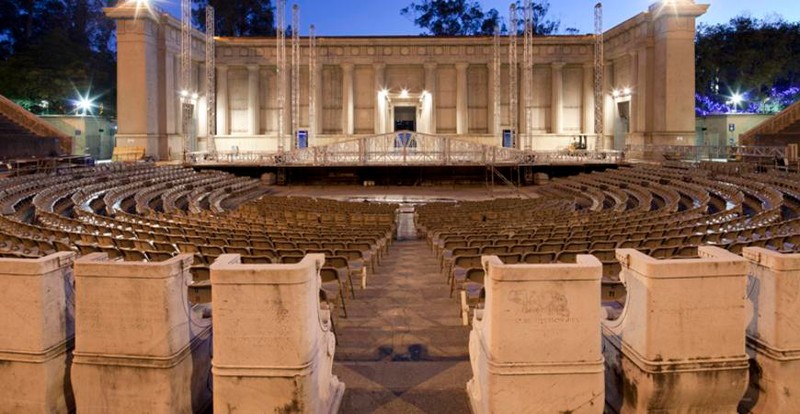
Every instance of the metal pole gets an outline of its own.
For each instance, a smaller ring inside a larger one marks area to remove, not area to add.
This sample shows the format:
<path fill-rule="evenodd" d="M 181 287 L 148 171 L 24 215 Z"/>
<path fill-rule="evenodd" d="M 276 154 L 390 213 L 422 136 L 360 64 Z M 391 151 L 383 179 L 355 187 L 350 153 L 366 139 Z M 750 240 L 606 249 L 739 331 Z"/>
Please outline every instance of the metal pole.
<path fill-rule="evenodd" d="M 278 93 L 277 100 L 278 106 L 277 139 L 278 153 L 284 152 L 284 124 L 286 91 L 285 74 L 286 47 L 285 30 L 286 26 L 285 21 L 285 10 L 286 0 L 277 0 L 276 9 L 277 18 L 276 35 L 276 66 Z"/>
<path fill-rule="evenodd" d="M 291 114 L 292 130 L 290 149 L 297 147 L 297 139 L 299 127 L 300 107 L 299 100 L 300 78 L 300 53 L 299 34 L 300 28 L 299 11 L 300 13 L 299 5 L 295 4 L 292 7 L 292 36 L 291 40 L 292 54 L 291 89 L 291 96 L 292 110 Z"/>
<path fill-rule="evenodd" d="M 316 138 L 317 131 L 316 122 L 316 103 L 315 92 L 317 89 L 317 78 L 316 73 L 317 67 L 316 44 L 316 39 L 315 26 L 311 24 L 309 31 L 309 113 L 309 139 L 312 137 Z"/>
<path fill-rule="evenodd" d="M 215 56 L 215 12 L 213 7 L 207 5 L 206 10 L 206 97 L 207 105 L 207 152 L 216 157 L 215 133 L 216 135 L 216 79 Z"/>
<path fill-rule="evenodd" d="M 594 101 L 595 123 L 594 130 L 596 137 L 595 150 L 604 149 L 604 95 L 603 91 L 604 85 L 604 39 L 602 19 L 602 3 L 598 2 L 595 6 L 595 36 L 594 59 Z"/>
<path fill-rule="evenodd" d="M 515 3 L 512 3 L 509 8 L 509 17 L 510 21 L 509 34 L 510 39 L 509 52 L 509 115 L 512 133 L 513 143 L 515 148 L 520 148 L 520 144 L 517 138 L 518 132 L 518 72 L 517 37 L 518 23 L 517 8 Z"/>

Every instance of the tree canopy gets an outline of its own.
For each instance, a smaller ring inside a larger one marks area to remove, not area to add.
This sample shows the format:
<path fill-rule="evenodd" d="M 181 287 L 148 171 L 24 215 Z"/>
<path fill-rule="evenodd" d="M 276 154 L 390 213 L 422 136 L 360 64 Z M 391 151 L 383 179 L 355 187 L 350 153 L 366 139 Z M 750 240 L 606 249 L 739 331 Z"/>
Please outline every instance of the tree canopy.
<path fill-rule="evenodd" d="M 733 107 L 727 103 L 735 93 L 744 98 L 742 109 L 748 112 L 772 113 L 778 111 L 798 98 L 798 88 L 800 84 L 800 24 L 788 22 L 780 18 L 756 19 L 749 16 L 739 16 L 723 24 L 698 26 L 696 41 L 696 83 L 698 112 L 725 112 Z"/>
<path fill-rule="evenodd" d="M 114 29 L 113 22 L 104 18 L 102 8 L 110 2 L 99 0 L 4 0 L 0 6 L 0 92 L 31 110 L 38 112 L 49 111 L 67 113 L 74 109 L 73 100 L 90 93 L 104 108 L 113 107 L 115 100 L 115 72 L 113 43 Z"/>
<path fill-rule="evenodd" d="M 195 0 L 193 4 L 193 17 L 196 26 L 205 31 L 206 16 L 205 9 L 209 4 L 215 8 L 215 31 L 217 36 L 270 36 L 275 34 L 275 23 L 274 10 L 270 0 L 244 0 L 240 1 L 222 0 Z"/>
<path fill-rule="evenodd" d="M 415 0 L 400 11 L 402 15 L 413 19 L 415 25 L 424 30 L 423 35 L 445 36 L 492 35 L 496 27 L 500 28 L 501 32 L 506 33 L 510 30 L 504 23 L 500 13 L 495 9 L 484 11 L 479 1 L 471 0 Z M 555 34 L 559 29 L 561 22 L 547 18 L 550 6 L 548 1 L 536 2 L 533 7 L 533 23 L 534 33 L 540 35 Z M 524 29 L 524 22 L 521 16 L 523 8 L 521 2 L 517 0 L 517 5 L 520 15 L 519 24 L 516 30 L 521 33 Z"/>

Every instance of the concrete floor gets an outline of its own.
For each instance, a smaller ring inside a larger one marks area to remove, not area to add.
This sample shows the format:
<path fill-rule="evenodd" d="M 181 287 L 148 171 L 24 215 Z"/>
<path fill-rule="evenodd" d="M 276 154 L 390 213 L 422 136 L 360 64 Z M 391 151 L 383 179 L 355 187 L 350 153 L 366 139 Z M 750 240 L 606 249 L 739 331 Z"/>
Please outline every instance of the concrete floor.
<path fill-rule="evenodd" d="M 461 325 L 458 303 L 455 298 L 449 298 L 449 288 L 439 269 L 438 262 L 424 240 L 417 240 L 413 227 L 413 214 L 400 214 L 399 237 L 375 273 L 369 276 L 367 290 L 356 290 L 356 300 L 347 299 L 349 317 L 338 321 L 337 332 L 338 342 L 334 372 L 347 386 L 340 413 L 470 413 L 464 385 L 471 377 L 468 349 L 469 328 Z"/>

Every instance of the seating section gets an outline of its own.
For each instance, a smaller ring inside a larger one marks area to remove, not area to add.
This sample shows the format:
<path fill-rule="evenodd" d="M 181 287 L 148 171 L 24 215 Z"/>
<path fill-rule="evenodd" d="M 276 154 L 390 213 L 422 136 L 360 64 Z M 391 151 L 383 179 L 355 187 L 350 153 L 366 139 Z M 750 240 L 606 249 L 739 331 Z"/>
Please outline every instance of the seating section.
<path fill-rule="evenodd" d="M 480 255 L 497 255 L 504 263 L 573 263 L 578 254 L 592 254 L 603 263 L 603 300 L 624 302 L 624 288 L 618 277 L 621 267 L 613 250 L 621 248 L 630 248 L 659 259 L 698 257 L 698 246 L 717 246 L 738 254 L 746 247 L 762 247 L 779 252 L 800 252 L 800 176 L 776 171 L 764 175 L 746 171 L 716 171 L 708 164 L 690 167 L 681 163 L 670 167 L 642 165 L 554 180 L 536 190 L 542 197 L 535 199 L 500 199 L 488 201 L 428 204 L 417 209 L 416 221 L 419 233 L 424 234 L 440 261 L 443 275 L 451 284 L 451 291 L 462 291 L 461 306 L 464 312 L 479 302 L 481 272 Z"/>

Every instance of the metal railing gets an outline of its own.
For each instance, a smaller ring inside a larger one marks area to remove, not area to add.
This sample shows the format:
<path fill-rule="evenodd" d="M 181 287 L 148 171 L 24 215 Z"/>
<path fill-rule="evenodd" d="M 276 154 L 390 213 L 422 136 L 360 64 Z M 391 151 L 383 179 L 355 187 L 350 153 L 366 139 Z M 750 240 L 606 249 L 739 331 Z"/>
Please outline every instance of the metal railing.
<path fill-rule="evenodd" d="M 464 139 L 406 131 L 399 131 L 391 133 L 362 137 L 321 146 L 296 149 L 284 152 L 250 151 L 218 151 L 213 153 L 197 152 L 189 154 L 189 162 L 193 164 L 228 164 L 274 166 L 437 166 L 535 165 L 595 163 L 617 163 L 623 160 L 623 153 L 615 151 L 528 151 L 483 144 Z"/>
<path fill-rule="evenodd" d="M 783 159 L 786 155 L 786 147 L 748 146 L 701 146 L 679 145 L 627 145 L 625 152 L 627 159 L 646 159 L 669 160 L 696 161 L 719 159 L 739 160 L 748 158 L 767 159 Z"/>

